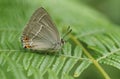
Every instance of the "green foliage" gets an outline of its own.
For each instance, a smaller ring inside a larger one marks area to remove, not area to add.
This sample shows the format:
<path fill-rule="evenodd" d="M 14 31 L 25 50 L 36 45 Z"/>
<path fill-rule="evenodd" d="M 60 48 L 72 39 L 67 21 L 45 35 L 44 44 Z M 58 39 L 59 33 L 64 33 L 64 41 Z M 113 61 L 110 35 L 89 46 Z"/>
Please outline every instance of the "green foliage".
<path fill-rule="evenodd" d="M 86 3 L 86 4 L 91 6 L 98 10 L 106 15 L 107 15 L 107 17 L 111 19 L 111 21 L 115 23 L 120 25 L 120 18 L 119 13 L 120 15 L 120 9 L 117 7 L 120 7 L 119 2 L 120 4 L 120 0 L 78 0 L 78 1 Z"/>
<path fill-rule="evenodd" d="M 5 1 L 0 1 L 0 9 L 0 42 L 0 78 L 3 79 L 57 79 L 74 79 L 77 77 L 81 78 L 81 74 L 92 64 L 96 67 L 102 76 L 107 79 L 110 79 L 110 76 L 108 74 L 100 64 L 105 64 L 110 65 L 118 69 L 120 69 L 120 39 L 119 28 L 113 24 L 108 21 L 104 16 L 98 13 L 85 5 L 81 4 L 78 4 L 77 1 L 69 0 L 64 1 L 64 0 L 53 1 L 51 0 L 45 0 L 41 1 L 37 0 L 32 1 L 16 0 L 11 1 L 7 0 L 3 0 Z M 46 8 L 55 23 L 61 34 L 62 34 L 62 29 L 63 31 L 66 27 L 70 25 L 73 31 L 71 32 L 73 33 L 68 36 L 68 43 L 65 44 L 62 53 L 58 52 L 54 54 L 46 54 L 46 52 L 40 52 L 40 53 L 33 51 L 29 51 L 22 48 L 22 45 L 20 41 L 22 30 L 27 22 L 34 11 L 36 9 L 41 6 L 45 8 Z"/>

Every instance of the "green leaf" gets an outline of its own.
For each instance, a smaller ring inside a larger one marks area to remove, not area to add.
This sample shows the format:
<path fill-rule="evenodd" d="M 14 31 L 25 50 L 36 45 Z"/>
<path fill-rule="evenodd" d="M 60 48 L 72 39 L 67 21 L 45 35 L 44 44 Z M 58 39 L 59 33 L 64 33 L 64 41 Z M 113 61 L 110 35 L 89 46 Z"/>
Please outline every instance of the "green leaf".
<path fill-rule="evenodd" d="M 95 66 L 98 72 L 106 79 L 110 79 L 111 75 L 107 75 L 110 73 L 105 71 L 105 69 L 100 65 L 102 64 L 106 64 L 116 68 L 120 70 L 120 40 L 119 27 L 117 27 L 113 24 L 101 14 L 85 5 L 74 0 L 59 0 L 55 1 L 49 0 L 43 0 L 41 1 L 37 0 L 33 1 L 25 0 L 27 1 L 20 0 L 22 1 L 14 0 L 12 1 L 6 0 L 2 1 L 0 1 L 0 8 L 2 9 L 0 13 L 0 67 L 0 77 L 3 79 L 39 79 L 37 78 L 44 79 L 52 79 L 50 78 L 59 79 L 74 79 L 77 77 L 82 78 L 81 75 L 89 68 L 91 64 Z M 58 29 L 61 35 L 63 35 L 62 30 L 68 26 L 71 26 L 72 30 L 73 30 L 71 34 L 68 35 L 69 40 L 67 42 L 61 50 L 53 54 L 46 54 L 46 52 L 40 52 L 40 53 L 23 49 L 20 40 L 21 34 L 24 27 L 32 14 L 37 8 L 41 7 L 41 6 L 45 8 L 51 16 L 53 21 Z"/>

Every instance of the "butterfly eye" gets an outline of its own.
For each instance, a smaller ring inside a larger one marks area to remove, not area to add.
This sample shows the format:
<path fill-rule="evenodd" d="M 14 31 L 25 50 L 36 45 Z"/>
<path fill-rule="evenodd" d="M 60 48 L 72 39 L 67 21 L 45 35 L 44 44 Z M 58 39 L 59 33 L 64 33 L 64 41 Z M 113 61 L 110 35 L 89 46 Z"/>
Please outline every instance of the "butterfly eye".
<path fill-rule="evenodd" d="M 66 42 L 62 39 L 61 38 L 61 43 L 64 44 Z"/>

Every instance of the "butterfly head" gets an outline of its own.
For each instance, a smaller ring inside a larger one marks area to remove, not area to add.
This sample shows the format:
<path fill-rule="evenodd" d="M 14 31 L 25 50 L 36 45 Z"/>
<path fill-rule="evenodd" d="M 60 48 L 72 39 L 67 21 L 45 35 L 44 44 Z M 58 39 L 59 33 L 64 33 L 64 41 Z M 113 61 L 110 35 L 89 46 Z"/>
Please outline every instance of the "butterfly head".
<path fill-rule="evenodd" d="M 65 43 L 64 39 L 61 39 L 61 45 L 64 45 Z"/>

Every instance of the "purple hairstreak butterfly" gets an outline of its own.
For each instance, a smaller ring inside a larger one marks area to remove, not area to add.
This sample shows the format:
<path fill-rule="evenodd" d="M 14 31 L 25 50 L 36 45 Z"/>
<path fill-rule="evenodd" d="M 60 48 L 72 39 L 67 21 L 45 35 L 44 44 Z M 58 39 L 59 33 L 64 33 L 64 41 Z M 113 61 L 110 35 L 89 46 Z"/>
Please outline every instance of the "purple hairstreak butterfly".
<path fill-rule="evenodd" d="M 43 51 L 48 50 L 56 51 L 61 49 L 64 43 L 63 37 L 62 39 L 61 39 L 58 31 L 51 19 L 49 15 L 45 9 L 41 7 L 37 9 L 33 14 L 25 28 L 24 28 L 21 39 L 23 46 L 23 48 L 35 50 L 39 50 Z M 69 29 L 69 32 L 71 32 L 71 29 Z M 65 35 L 68 34 L 67 32 Z"/>

